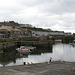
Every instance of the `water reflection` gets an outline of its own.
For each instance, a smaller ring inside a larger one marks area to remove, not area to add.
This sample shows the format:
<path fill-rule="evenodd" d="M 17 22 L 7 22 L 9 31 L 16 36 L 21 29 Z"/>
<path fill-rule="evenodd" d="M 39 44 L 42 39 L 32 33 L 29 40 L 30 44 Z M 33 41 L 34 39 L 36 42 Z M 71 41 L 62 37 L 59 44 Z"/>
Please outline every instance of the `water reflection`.
<path fill-rule="evenodd" d="M 28 55 L 24 55 L 17 53 L 14 51 L 10 52 L 6 52 L 2 54 L 0 54 L 0 66 L 6 66 L 19 65 L 23 65 L 23 62 L 26 62 L 27 65 L 29 62 L 29 64 L 36 63 L 45 62 L 49 62 L 50 57 L 52 57 L 52 61 L 60 61 L 58 60 L 64 61 L 75 62 L 75 53 L 74 55 L 75 51 L 75 47 L 72 46 L 68 44 L 56 43 L 55 43 L 52 48 L 48 47 L 37 47 L 37 50 Z"/>
<path fill-rule="evenodd" d="M 68 44 L 64 44 L 60 43 L 61 44 L 57 44 L 53 45 L 53 52 L 52 56 L 53 60 L 59 60 L 64 61 L 75 62 L 75 53 L 74 55 L 75 51 L 75 47 L 72 46 Z"/>
<path fill-rule="evenodd" d="M 21 55 L 17 53 L 17 55 L 15 51 L 11 51 L 13 52 L 4 52 L 1 54 L 0 55 L 0 64 L 4 66 L 8 65 L 9 63 L 9 66 L 12 62 L 12 65 L 16 64 L 16 60 L 19 59 L 23 58 L 24 57 L 28 57 L 28 55 L 21 56 Z"/>
<path fill-rule="evenodd" d="M 38 56 L 39 55 L 39 58 L 41 56 L 41 53 L 51 53 L 52 51 L 50 47 L 42 47 L 43 46 L 39 47 L 37 46 L 37 50 L 36 51 L 31 52 L 31 54 L 29 54 L 28 55 L 26 54 L 26 55 L 22 55 L 22 54 L 16 53 L 16 51 L 15 50 L 13 50 L 9 52 L 9 49 L 8 52 L 3 52 L 2 54 L 0 54 L 0 64 L 1 64 L 1 66 L 11 66 L 11 65 L 23 65 L 23 62 L 25 62 L 28 63 L 29 61 L 35 63 L 35 61 L 33 62 L 33 59 L 30 58 L 33 56 L 34 59 L 36 59 L 36 56 Z M 32 61 L 31 61 L 32 60 Z M 38 60 L 37 61 L 38 61 Z"/>
<path fill-rule="evenodd" d="M 41 53 L 52 53 L 52 47 L 44 46 L 46 47 L 42 46 L 39 46 L 41 47 L 37 46 L 36 49 L 38 50 L 31 52 L 31 55 L 41 55 Z"/>

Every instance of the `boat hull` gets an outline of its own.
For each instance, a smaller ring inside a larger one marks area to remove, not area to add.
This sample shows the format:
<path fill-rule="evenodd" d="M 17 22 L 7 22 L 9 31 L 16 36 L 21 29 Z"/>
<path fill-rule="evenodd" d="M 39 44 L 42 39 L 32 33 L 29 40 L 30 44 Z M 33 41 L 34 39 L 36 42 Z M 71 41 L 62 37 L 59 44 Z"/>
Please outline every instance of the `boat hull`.
<path fill-rule="evenodd" d="M 27 54 L 37 49 L 35 48 L 37 47 L 27 46 L 20 46 L 20 48 L 17 48 L 16 51 L 17 52 L 24 54 Z"/>

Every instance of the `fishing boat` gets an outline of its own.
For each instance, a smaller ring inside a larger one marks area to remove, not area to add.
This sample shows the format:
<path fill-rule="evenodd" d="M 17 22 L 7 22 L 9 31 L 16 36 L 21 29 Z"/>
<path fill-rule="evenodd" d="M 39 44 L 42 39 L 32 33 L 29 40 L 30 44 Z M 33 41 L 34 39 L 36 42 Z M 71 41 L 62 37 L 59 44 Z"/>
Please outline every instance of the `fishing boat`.
<path fill-rule="evenodd" d="M 16 51 L 23 54 L 27 54 L 34 50 L 36 50 L 36 47 L 28 46 L 20 46 L 20 48 L 17 48 Z"/>

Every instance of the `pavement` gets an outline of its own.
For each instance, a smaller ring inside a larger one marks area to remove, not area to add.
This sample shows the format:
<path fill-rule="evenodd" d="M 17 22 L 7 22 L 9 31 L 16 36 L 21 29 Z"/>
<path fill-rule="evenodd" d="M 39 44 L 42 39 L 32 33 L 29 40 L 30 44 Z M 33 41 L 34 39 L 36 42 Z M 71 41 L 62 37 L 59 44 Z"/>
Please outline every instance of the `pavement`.
<path fill-rule="evenodd" d="M 64 62 L 54 61 L 56 62 L 46 63 L 48 62 L 43 63 L 33 64 L 23 65 L 15 66 L 1 67 L 0 68 L 0 75 L 75 75 L 75 62 Z"/>

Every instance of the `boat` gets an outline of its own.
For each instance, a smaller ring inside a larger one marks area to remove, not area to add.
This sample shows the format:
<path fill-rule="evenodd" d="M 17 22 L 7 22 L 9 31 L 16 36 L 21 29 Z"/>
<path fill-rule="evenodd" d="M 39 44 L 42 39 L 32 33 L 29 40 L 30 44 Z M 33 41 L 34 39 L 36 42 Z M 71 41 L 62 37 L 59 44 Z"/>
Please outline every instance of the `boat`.
<path fill-rule="evenodd" d="M 31 51 L 37 50 L 36 49 L 36 47 L 28 46 L 24 46 Z"/>
<path fill-rule="evenodd" d="M 31 52 L 28 48 L 25 48 L 25 46 L 20 46 L 20 48 L 18 48 L 17 47 L 16 52 L 23 54 L 27 54 Z"/>
<path fill-rule="evenodd" d="M 17 48 L 16 51 L 22 54 L 27 54 L 31 52 L 32 51 L 36 50 L 36 47 L 28 46 L 20 46 L 20 48 Z"/>

